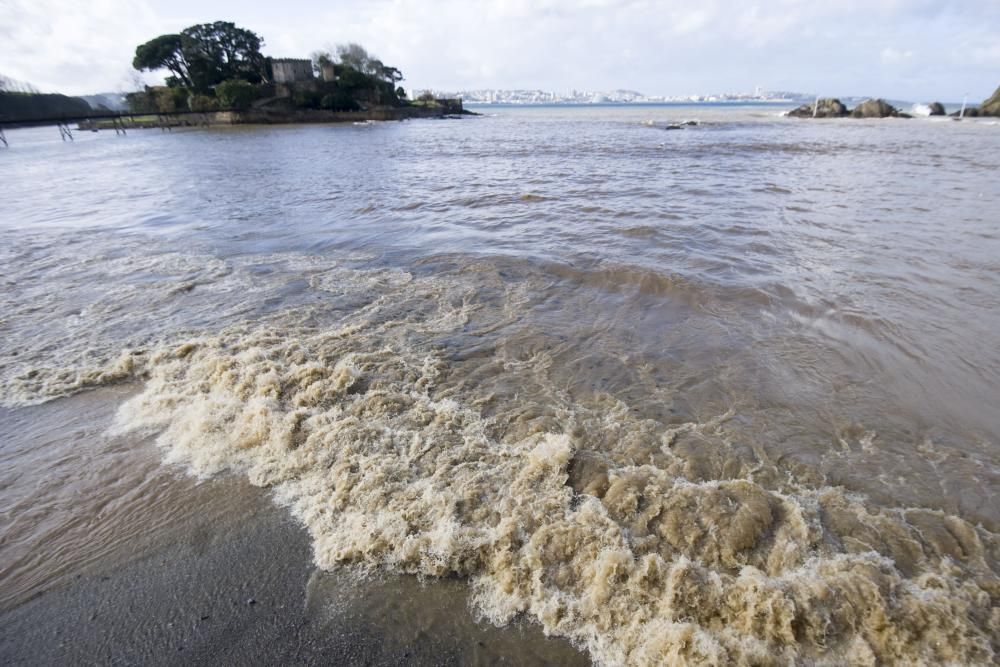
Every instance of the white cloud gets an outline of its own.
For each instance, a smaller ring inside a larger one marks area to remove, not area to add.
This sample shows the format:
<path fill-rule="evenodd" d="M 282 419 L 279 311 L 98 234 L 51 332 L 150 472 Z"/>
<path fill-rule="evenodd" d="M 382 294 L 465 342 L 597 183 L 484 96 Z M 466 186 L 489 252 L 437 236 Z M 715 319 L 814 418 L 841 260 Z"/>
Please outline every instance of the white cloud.
<path fill-rule="evenodd" d="M 913 59 L 913 50 L 901 50 L 890 47 L 886 47 L 881 52 L 880 57 L 883 64 L 892 65 Z"/>
<path fill-rule="evenodd" d="M 952 97 L 960 90 L 991 90 L 998 84 L 996 38 L 1000 25 L 1000 3 L 995 0 L 840 0 L 834 3 L 793 0 L 344 0 L 337 2 L 287 0 L 270 4 L 223 0 L 212 7 L 210 16 L 198 0 L 136 0 L 126 5 L 115 0 L 0 0 L 0 72 L 45 88 L 78 93 L 114 88 L 127 72 L 136 45 L 160 33 L 177 31 L 195 22 L 227 19 L 263 35 L 266 53 L 278 56 L 304 56 L 329 44 L 356 41 L 404 71 L 407 87 L 539 87 L 558 90 L 627 87 L 650 93 L 678 94 L 752 88 L 755 84 L 840 94 L 870 92 L 891 97 Z M 889 66 L 903 64 L 920 77 L 893 78 Z"/>
<path fill-rule="evenodd" d="M 126 82 L 135 45 L 156 34 L 156 16 L 144 2 L 121 3 L 114 0 L 89 0 L 85 2 L 61 2 L 50 0 L 1 0 L 0 14 L 4 23 L 0 60 L 0 72 L 17 79 L 28 81 L 44 91 L 80 93 L 103 91 L 115 88 Z"/>

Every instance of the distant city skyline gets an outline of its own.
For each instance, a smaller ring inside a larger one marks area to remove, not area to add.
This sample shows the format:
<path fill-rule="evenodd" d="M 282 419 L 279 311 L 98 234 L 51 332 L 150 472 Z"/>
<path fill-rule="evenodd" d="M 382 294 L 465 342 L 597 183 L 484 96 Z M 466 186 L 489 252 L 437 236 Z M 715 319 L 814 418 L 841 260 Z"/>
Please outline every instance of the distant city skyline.
<path fill-rule="evenodd" d="M 930 0 L 843 0 L 833 3 L 775 0 L 770 2 L 613 0 L 437 0 L 347 0 L 333 4 L 306 0 L 264 4 L 224 0 L 210 4 L 191 0 L 92 0 L 84 4 L 59 0 L 0 0 L 0 74 L 32 84 L 43 91 L 82 94 L 129 89 L 135 84 L 130 65 L 137 43 L 199 23 L 226 19 L 263 36 L 266 55 L 301 57 L 332 44 L 355 41 L 404 72 L 406 89 L 463 90 L 486 89 L 536 89 L 560 92 L 626 89 L 660 97 L 703 95 L 720 91 L 751 92 L 757 84 L 771 90 L 811 91 L 826 96 L 874 96 L 915 101 L 960 101 L 966 93 L 977 103 L 1000 85 L 1000 1 L 943 2 Z M 145 74 L 146 83 L 162 82 L 162 77 Z"/>
<path fill-rule="evenodd" d="M 647 103 L 710 102 L 796 102 L 810 101 L 816 97 L 812 94 L 792 91 L 769 91 L 760 86 L 755 86 L 752 92 L 732 92 L 679 95 L 649 95 L 640 91 L 621 89 L 601 91 L 595 90 L 549 91 L 538 89 L 478 89 L 456 90 L 414 89 L 414 95 L 429 92 L 440 97 L 459 97 L 471 104 L 542 104 Z"/>

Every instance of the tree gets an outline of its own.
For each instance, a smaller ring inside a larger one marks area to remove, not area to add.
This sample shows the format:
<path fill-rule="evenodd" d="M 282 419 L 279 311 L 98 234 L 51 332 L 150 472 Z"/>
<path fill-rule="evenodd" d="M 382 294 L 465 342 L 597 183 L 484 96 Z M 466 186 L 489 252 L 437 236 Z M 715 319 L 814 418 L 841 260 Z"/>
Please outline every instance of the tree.
<path fill-rule="evenodd" d="M 259 36 L 230 22 L 217 21 L 188 27 L 180 33 L 162 35 L 137 47 L 133 65 L 137 70 L 148 70 L 167 69 L 173 75 L 167 79 L 169 85 L 192 89 L 204 93 L 223 81 L 237 79 L 256 84 L 262 80 L 267 65 L 260 51 L 263 41 Z"/>
<path fill-rule="evenodd" d="M 188 75 L 188 66 L 182 51 L 182 39 L 180 34 L 166 34 L 155 38 L 137 47 L 132 65 L 138 71 L 149 70 L 166 69 L 171 72 L 175 81 L 184 87 L 191 87 L 192 83 Z"/>
<path fill-rule="evenodd" d="M 387 82 L 393 87 L 404 78 L 401 71 L 394 67 L 388 66 L 382 66 L 382 76 L 384 76 Z"/>
<path fill-rule="evenodd" d="M 340 63 L 365 74 L 375 74 L 372 70 L 372 63 L 374 59 L 362 46 L 356 43 L 349 43 L 345 45 L 339 45 L 336 47 L 337 53 Z"/>
<path fill-rule="evenodd" d="M 239 79 L 252 83 L 260 83 L 266 60 L 260 52 L 263 41 L 259 36 L 230 22 L 217 21 L 213 23 L 199 24 L 185 29 L 181 34 L 181 50 L 188 67 L 189 75 L 194 88 L 205 90 L 225 80 Z"/>

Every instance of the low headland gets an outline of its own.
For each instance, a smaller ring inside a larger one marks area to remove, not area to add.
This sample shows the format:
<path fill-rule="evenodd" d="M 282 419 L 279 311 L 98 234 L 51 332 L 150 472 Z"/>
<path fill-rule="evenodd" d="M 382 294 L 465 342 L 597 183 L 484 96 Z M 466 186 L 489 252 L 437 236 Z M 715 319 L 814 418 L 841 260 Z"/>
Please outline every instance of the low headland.
<path fill-rule="evenodd" d="M 400 69 L 386 64 L 354 42 L 314 53 L 308 58 L 266 58 L 259 52 L 264 40 L 253 32 L 223 21 L 191 26 L 178 34 L 161 35 L 137 47 L 132 66 L 141 71 L 168 70 L 165 86 L 153 86 L 127 96 L 130 112 L 148 117 L 132 123 L 141 128 L 152 116 L 157 124 L 258 124 L 379 121 L 458 116 L 466 113 L 459 99 L 437 99 L 430 94 L 411 101 L 400 83 L 404 78 Z"/>
<path fill-rule="evenodd" d="M 263 39 L 254 32 L 223 21 L 190 26 L 179 33 L 160 35 L 136 47 L 133 67 L 140 72 L 168 72 L 163 85 L 148 86 L 126 95 L 127 111 L 93 110 L 83 99 L 27 92 L 5 93 L 0 100 L 0 117 L 7 125 L 76 122 L 84 130 L 218 125 L 385 121 L 418 118 L 448 118 L 477 114 L 464 110 L 461 99 L 441 99 L 427 93 L 411 100 L 400 83 L 405 79 L 398 68 L 385 64 L 358 44 L 351 43 L 315 52 L 306 58 L 275 58 L 262 55 Z"/>

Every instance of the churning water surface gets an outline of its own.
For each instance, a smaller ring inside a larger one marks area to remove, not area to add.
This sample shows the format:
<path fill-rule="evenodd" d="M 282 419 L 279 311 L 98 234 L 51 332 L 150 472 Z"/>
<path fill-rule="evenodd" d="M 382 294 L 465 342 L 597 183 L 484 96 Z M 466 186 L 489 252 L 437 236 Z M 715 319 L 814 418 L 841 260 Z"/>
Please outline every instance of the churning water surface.
<path fill-rule="evenodd" d="M 150 475 L 124 472 L 115 460 L 146 436 L 155 438 L 164 459 L 204 478 L 234 470 L 272 492 L 310 531 L 317 565 L 465 578 L 477 613 L 501 624 L 523 613 L 604 664 L 707 663 L 992 663 L 1000 650 L 1000 462 L 1000 127 L 990 122 L 785 120 L 770 108 L 651 107 L 503 109 L 473 120 L 82 135 L 64 144 L 52 129 L 12 131 L 0 161 L 5 206 L 0 217 L 0 389 L 5 418 L 29 435 L 0 449 L 4 605 L 13 605 L 87 549 L 87 537 L 62 515 L 67 488 L 77 489 L 74 516 L 128 502 L 128 526 L 103 525 L 108 540 L 128 539 L 185 510 L 185 494 L 141 489 Z M 59 396 L 106 392 L 118 385 L 120 406 L 110 431 L 76 433 L 105 443 L 101 458 L 61 449 L 54 463 L 38 466 L 53 416 L 69 430 L 82 407 Z M 679 132 L 662 128 L 688 116 L 702 121 Z"/>

